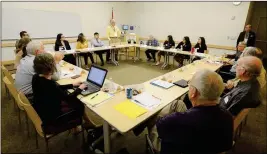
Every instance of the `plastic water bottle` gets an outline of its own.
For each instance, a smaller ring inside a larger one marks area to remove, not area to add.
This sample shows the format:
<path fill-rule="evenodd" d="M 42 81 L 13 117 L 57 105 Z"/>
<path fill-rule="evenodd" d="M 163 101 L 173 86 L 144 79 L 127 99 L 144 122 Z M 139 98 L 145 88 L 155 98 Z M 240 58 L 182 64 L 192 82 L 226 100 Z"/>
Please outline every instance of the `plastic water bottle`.
<path fill-rule="evenodd" d="M 180 51 L 183 51 L 183 46 L 181 44 L 180 49 Z"/>
<path fill-rule="evenodd" d="M 109 79 L 110 84 L 109 82 L 109 90 L 111 93 L 115 92 L 116 88 L 115 90 L 115 85 L 113 80 L 111 76 Z"/>

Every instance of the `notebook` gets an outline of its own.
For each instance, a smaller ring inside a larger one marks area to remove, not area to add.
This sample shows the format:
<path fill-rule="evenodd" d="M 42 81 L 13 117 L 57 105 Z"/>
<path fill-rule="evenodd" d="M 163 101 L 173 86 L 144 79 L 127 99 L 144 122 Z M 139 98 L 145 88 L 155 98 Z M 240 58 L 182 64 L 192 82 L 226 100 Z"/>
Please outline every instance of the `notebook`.
<path fill-rule="evenodd" d="M 146 113 L 148 110 L 136 104 L 129 99 L 126 100 L 114 106 L 115 109 L 121 113 L 132 119 L 134 119 Z"/>
<path fill-rule="evenodd" d="M 160 80 L 154 80 L 156 81 L 152 81 L 151 84 L 157 86 L 167 89 L 168 89 L 173 86 L 175 85 L 172 83 L 170 83 L 166 81 Z"/>
<path fill-rule="evenodd" d="M 94 107 L 95 106 L 111 98 L 112 97 L 114 96 L 108 93 L 106 93 L 102 91 L 97 91 L 99 92 L 95 93 L 89 95 L 82 98 L 81 97 L 81 101 L 87 105 L 88 106 Z"/>
<path fill-rule="evenodd" d="M 160 103 L 161 99 L 158 98 L 146 92 L 142 92 L 142 93 L 137 95 L 133 97 L 133 99 L 136 103 L 141 105 L 142 106 L 146 108 L 150 108 L 148 109 L 158 106 Z"/>

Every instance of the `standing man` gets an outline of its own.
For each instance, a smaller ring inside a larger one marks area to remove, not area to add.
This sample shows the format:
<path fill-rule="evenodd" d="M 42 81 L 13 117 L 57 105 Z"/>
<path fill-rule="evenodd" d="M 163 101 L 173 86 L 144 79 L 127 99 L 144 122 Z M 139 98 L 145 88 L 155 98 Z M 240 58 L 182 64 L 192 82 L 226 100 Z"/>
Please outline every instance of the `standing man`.
<path fill-rule="evenodd" d="M 91 40 L 91 46 L 94 47 L 100 47 L 104 46 L 104 44 L 99 38 L 99 34 L 100 33 L 96 32 L 94 34 L 94 39 Z M 103 51 L 98 51 L 94 53 L 98 54 L 99 57 L 101 61 L 101 66 L 104 66 L 104 62 L 102 54 L 106 52 L 107 52 L 106 59 L 107 63 L 109 61 L 110 53 L 110 51 L 108 50 L 101 50 Z"/>
<path fill-rule="evenodd" d="M 256 46 L 255 45 L 256 37 L 255 31 L 254 33 L 251 29 L 251 25 L 246 25 L 244 31 L 239 34 L 239 37 L 238 37 L 236 46 L 238 46 L 239 42 L 243 42 L 243 41 L 245 42 L 247 47 L 253 46 L 252 47 Z"/>
<path fill-rule="evenodd" d="M 114 19 L 111 19 L 110 22 L 110 24 L 107 28 L 107 36 L 109 40 L 109 43 L 112 44 L 118 43 L 120 42 L 119 38 L 121 34 L 121 32 L 119 28 L 114 24 L 116 24 Z M 118 54 L 117 52 L 119 51 L 114 51 L 116 52 L 115 57 L 116 62 L 118 59 Z"/>

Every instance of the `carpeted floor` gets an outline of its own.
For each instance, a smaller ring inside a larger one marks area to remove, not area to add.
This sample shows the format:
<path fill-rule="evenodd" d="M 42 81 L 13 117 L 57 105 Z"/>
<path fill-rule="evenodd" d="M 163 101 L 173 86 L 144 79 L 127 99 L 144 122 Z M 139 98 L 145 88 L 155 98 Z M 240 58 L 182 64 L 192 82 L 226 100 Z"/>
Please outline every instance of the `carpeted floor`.
<path fill-rule="evenodd" d="M 45 153 L 45 141 L 40 137 L 38 137 L 39 143 L 39 149 L 36 149 L 35 144 L 35 135 L 33 126 L 30 124 L 30 135 L 28 138 L 27 135 L 24 113 L 22 111 L 22 123 L 21 128 L 18 122 L 18 112 L 12 101 L 8 98 L 2 84 L 1 111 L 1 149 L 3 153 Z M 266 153 L 266 105 L 262 105 L 258 108 L 252 109 L 248 117 L 248 122 L 243 131 L 241 138 L 236 143 L 235 151 L 229 153 Z M 141 83 L 147 80 L 165 73 L 171 70 L 160 70 L 159 67 L 151 66 L 152 63 L 148 63 L 140 62 L 136 63 L 130 62 L 121 62 L 120 66 L 104 65 L 109 70 L 107 78 L 112 78 L 116 82 L 122 85 Z M 50 153 L 82 153 L 82 140 L 81 135 L 75 136 L 66 132 L 53 138 L 49 141 Z M 119 135 L 114 139 L 112 141 L 112 151 L 115 152 L 122 148 L 126 148 L 131 153 L 145 153 L 145 132 L 138 137 L 134 136 L 132 132 L 128 132 L 127 134 Z"/>

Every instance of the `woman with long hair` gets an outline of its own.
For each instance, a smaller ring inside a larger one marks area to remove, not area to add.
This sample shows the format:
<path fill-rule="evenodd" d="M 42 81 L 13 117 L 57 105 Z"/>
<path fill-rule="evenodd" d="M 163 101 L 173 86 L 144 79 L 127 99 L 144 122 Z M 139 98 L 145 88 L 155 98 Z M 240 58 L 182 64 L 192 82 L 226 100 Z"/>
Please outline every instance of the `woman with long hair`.
<path fill-rule="evenodd" d="M 204 37 L 199 37 L 197 44 L 193 47 L 197 49 L 198 49 L 197 52 L 202 53 L 206 52 L 204 51 L 208 49 L 207 48 L 206 42 Z"/>
<path fill-rule="evenodd" d="M 172 35 L 168 35 L 167 39 L 164 43 L 163 45 L 165 49 L 175 48 L 173 47 L 175 47 L 175 43 L 173 39 Z M 157 59 L 158 57 L 157 63 L 154 65 L 158 66 L 160 64 L 161 56 L 165 56 L 165 51 L 159 51 L 158 54 Z"/>
<path fill-rule="evenodd" d="M 60 32 L 57 36 L 57 38 L 55 42 L 55 51 L 66 50 L 71 50 L 71 48 L 69 43 L 66 39 L 65 41 L 65 36 L 61 33 Z M 72 54 L 67 54 L 69 55 L 65 55 L 63 59 L 65 61 L 70 63 L 74 65 L 76 65 L 76 61 L 74 55 Z"/>
<path fill-rule="evenodd" d="M 182 41 L 177 45 L 176 49 L 181 49 L 183 51 L 191 51 L 191 45 L 190 38 L 187 36 L 186 35 L 183 39 L 183 41 Z M 177 53 L 174 57 L 174 58 L 178 63 L 178 67 L 184 66 L 183 65 L 183 60 L 185 59 L 189 59 L 190 57 L 186 55 L 178 54 Z"/>
<path fill-rule="evenodd" d="M 76 49 L 81 49 L 88 48 L 88 42 L 86 38 L 83 33 L 80 33 L 78 36 L 76 47 Z M 93 64 L 95 63 L 93 57 L 92 53 L 88 52 L 86 53 L 80 53 L 80 56 L 81 54 L 84 58 L 85 64 L 86 69 L 88 69 L 88 56 L 89 56 L 92 63 Z"/>

